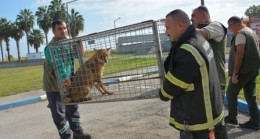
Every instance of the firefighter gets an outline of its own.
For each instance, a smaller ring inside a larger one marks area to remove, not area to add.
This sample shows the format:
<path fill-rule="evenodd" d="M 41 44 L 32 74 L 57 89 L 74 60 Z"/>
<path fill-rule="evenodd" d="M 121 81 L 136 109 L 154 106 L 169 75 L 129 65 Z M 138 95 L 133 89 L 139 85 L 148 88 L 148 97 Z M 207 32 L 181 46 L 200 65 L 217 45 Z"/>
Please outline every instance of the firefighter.
<path fill-rule="evenodd" d="M 214 126 L 220 123 L 223 116 L 222 107 L 223 109 L 223 102 L 221 94 L 221 89 L 218 77 L 217 69 L 215 64 L 214 55 L 209 43 L 200 34 L 195 31 L 195 27 L 191 24 L 188 15 L 182 10 L 177 9 L 166 15 L 165 28 L 166 26 L 166 33 L 170 38 L 172 42 L 174 42 L 169 55 L 164 64 L 166 73 L 166 78 L 163 83 L 159 92 L 160 98 L 161 100 L 166 101 L 171 100 L 170 125 L 180 131 L 180 137 L 183 138 L 204 139 L 214 138 Z"/>

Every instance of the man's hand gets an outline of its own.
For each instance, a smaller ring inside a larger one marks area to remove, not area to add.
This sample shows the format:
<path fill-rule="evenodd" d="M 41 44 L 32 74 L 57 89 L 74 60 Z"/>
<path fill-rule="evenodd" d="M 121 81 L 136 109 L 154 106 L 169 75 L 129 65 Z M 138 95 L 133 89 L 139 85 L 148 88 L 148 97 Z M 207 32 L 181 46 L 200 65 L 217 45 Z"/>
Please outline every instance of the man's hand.
<path fill-rule="evenodd" d="M 232 82 L 233 84 L 237 84 L 239 82 L 238 77 L 238 75 L 237 74 L 233 74 L 232 78 Z"/>
<path fill-rule="evenodd" d="M 76 42 L 79 44 L 80 48 L 80 53 L 82 57 L 84 54 L 83 42 L 80 40 Z"/>
<path fill-rule="evenodd" d="M 71 82 L 70 78 L 66 79 L 64 81 L 64 86 L 66 89 L 66 91 L 67 89 L 68 91 L 71 86 Z"/>

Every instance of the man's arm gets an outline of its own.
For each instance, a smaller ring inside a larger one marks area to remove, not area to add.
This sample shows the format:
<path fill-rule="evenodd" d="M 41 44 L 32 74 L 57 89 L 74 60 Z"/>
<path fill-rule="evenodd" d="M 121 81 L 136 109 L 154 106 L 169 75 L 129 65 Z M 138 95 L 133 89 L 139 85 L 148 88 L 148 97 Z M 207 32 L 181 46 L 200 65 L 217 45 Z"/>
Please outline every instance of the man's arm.
<path fill-rule="evenodd" d="M 183 49 L 178 49 L 178 54 L 175 58 L 173 67 L 167 72 L 166 77 L 161 88 L 159 92 L 160 99 L 166 101 L 174 98 L 177 97 L 183 93 L 191 91 L 194 91 L 194 83 L 193 85 L 194 77 L 198 74 L 199 68 L 199 66 L 195 59 L 191 53 Z"/>
<path fill-rule="evenodd" d="M 234 70 L 233 69 L 234 73 L 238 73 L 240 68 L 241 67 L 244 55 L 245 44 L 240 44 L 236 46 L 236 50 L 237 50 L 235 55 L 235 59 Z"/>
<path fill-rule="evenodd" d="M 50 52 L 50 48 L 48 46 L 46 47 L 45 47 L 44 51 L 45 57 L 49 64 L 53 67 L 53 64 Z"/>
<path fill-rule="evenodd" d="M 238 79 L 238 74 L 243 61 L 244 54 L 245 44 L 238 44 L 236 47 L 236 51 L 234 64 L 234 68 L 232 78 L 232 83 L 237 84 L 239 80 Z"/>
<path fill-rule="evenodd" d="M 200 29 L 196 28 L 196 31 L 200 33 L 205 39 L 212 39 L 216 41 L 216 42 L 220 42 L 223 38 L 225 35 L 225 30 L 222 25 L 221 23 L 217 22 L 211 22 L 211 23 L 204 27 Z"/>
<path fill-rule="evenodd" d="M 241 33 L 238 33 L 235 38 L 235 43 L 236 51 L 234 63 L 233 75 L 232 76 L 232 81 L 234 84 L 238 83 L 238 74 L 243 61 L 245 47 L 246 39 L 245 35 Z"/>
<path fill-rule="evenodd" d="M 77 43 L 79 43 L 80 49 L 81 52 L 80 53 L 82 57 L 84 54 L 83 42 L 81 40 Z"/>
<path fill-rule="evenodd" d="M 196 28 L 196 31 L 200 33 L 205 39 L 208 39 L 208 31 L 204 29 L 200 29 Z"/>

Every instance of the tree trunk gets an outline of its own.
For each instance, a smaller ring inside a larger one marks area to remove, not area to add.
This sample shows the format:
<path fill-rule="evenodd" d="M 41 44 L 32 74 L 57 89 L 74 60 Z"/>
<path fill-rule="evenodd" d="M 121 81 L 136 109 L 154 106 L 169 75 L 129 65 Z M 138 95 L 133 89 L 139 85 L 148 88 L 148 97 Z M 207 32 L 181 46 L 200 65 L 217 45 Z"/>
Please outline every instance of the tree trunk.
<path fill-rule="evenodd" d="M 6 43 L 6 49 L 8 56 L 8 61 L 10 62 L 11 61 L 10 52 L 10 48 L 9 39 L 8 37 L 5 41 Z"/>
<path fill-rule="evenodd" d="M 4 61 L 4 56 L 2 44 L 2 40 L 0 43 L 1 50 L 0 48 L 1 51 L 2 61 L 3 63 Z"/>
<path fill-rule="evenodd" d="M 48 43 L 48 34 L 47 36 L 48 32 L 44 32 L 45 34 L 46 42 L 46 46 Z"/>
<path fill-rule="evenodd" d="M 21 61 L 20 52 L 19 40 L 16 40 L 17 50 L 18 57 L 18 61 Z"/>
<path fill-rule="evenodd" d="M 27 43 L 28 51 L 28 55 L 30 53 L 30 49 L 28 39 L 28 33 L 26 32 Z"/>

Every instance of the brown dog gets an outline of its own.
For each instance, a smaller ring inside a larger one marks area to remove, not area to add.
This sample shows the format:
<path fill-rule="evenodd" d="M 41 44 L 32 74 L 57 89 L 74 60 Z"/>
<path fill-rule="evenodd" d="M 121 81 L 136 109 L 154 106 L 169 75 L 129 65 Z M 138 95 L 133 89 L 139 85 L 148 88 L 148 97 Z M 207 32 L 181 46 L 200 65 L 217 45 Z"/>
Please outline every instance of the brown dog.
<path fill-rule="evenodd" d="M 103 72 L 104 66 L 108 61 L 108 57 L 110 53 L 110 48 L 106 48 L 108 49 L 94 49 L 95 53 L 93 56 L 82 65 L 81 65 L 72 78 L 71 86 L 69 89 L 70 97 L 65 97 L 64 100 L 65 103 L 76 102 L 86 101 L 92 99 L 89 93 L 91 92 L 92 86 L 97 82 L 96 87 L 103 95 L 108 94 L 108 95 L 112 94 L 111 92 L 107 91 L 107 90 L 102 81 Z"/>

